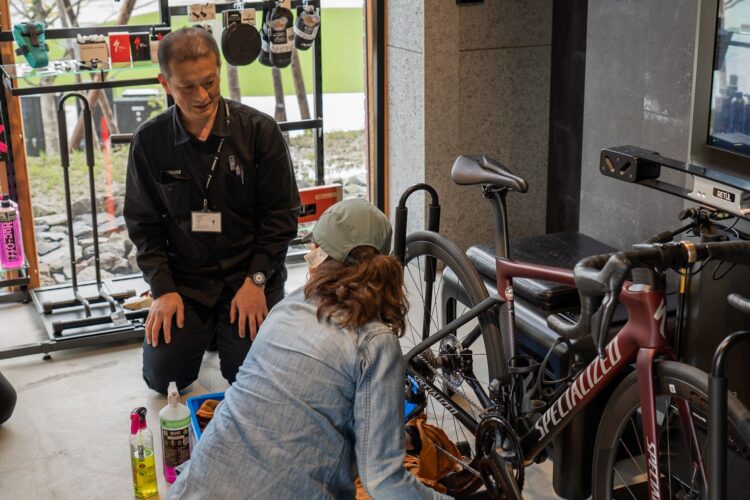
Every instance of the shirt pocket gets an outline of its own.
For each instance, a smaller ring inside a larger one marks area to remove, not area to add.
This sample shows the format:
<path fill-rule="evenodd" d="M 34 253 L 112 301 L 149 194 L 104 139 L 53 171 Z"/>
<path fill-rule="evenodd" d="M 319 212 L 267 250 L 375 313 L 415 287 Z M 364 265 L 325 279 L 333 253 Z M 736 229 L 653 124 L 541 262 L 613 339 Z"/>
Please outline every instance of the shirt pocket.
<path fill-rule="evenodd" d="M 191 183 L 191 179 L 182 179 L 161 183 L 157 183 L 158 190 L 169 215 L 175 219 L 188 219 L 190 214 Z"/>
<path fill-rule="evenodd" d="M 249 168 L 245 167 L 239 175 L 230 171 L 225 171 L 224 175 L 225 181 L 226 202 L 229 207 L 235 211 L 246 213 L 251 212 L 256 202 L 255 192 L 256 188 L 255 181 L 255 168 Z"/>

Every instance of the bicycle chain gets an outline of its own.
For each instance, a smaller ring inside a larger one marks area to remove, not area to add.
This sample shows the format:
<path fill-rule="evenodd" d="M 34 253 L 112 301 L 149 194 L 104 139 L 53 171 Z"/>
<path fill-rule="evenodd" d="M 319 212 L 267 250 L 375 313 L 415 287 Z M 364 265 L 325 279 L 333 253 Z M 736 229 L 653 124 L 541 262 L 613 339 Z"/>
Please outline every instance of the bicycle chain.
<path fill-rule="evenodd" d="M 472 467 L 465 461 L 460 458 L 455 456 L 435 443 L 433 441 L 433 444 L 437 450 L 441 452 L 446 456 L 452 461 L 473 475 L 481 479 L 481 474 L 477 470 Z"/>
<path fill-rule="evenodd" d="M 469 405 L 474 407 L 481 415 L 485 410 L 470 398 L 461 387 L 460 385 L 457 385 L 441 373 L 435 370 L 429 360 L 428 360 L 423 357 L 423 352 L 415 356 L 422 361 L 431 371 L 433 377 L 438 377 L 454 392 L 460 395 Z"/>

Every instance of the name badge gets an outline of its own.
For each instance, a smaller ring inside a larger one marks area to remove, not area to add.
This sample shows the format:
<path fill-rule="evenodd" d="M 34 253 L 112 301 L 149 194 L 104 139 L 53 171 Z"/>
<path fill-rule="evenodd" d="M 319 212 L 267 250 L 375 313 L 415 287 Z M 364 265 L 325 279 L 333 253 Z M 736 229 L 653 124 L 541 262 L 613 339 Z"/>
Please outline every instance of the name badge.
<path fill-rule="evenodd" d="M 192 211 L 192 231 L 194 232 L 221 233 L 221 212 L 201 211 Z"/>

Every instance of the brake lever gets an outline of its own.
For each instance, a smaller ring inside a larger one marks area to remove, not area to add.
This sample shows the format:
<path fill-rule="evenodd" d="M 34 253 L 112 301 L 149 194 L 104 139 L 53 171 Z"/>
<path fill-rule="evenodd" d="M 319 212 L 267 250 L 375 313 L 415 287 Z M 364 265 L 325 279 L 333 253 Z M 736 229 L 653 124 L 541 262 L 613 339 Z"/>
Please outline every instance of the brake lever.
<path fill-rule="evenodd" d="M 595 332 L 594 339 L 596 344 L 597 352 L 601 358 L 605 357 L 604 347 L 605 347 L 609 329 L 616 306 L 618 302 L 622 286 L 626 278 L 632 267 L 630 260 L 623 253 L 618 253 L 610 259 L 602 272 L 604 272 L 609 269 L 608 291 L 604 296 L 600 307 L 596 314 L 595 322 L 596 326 L 592 325 L 592 331 Z"/>

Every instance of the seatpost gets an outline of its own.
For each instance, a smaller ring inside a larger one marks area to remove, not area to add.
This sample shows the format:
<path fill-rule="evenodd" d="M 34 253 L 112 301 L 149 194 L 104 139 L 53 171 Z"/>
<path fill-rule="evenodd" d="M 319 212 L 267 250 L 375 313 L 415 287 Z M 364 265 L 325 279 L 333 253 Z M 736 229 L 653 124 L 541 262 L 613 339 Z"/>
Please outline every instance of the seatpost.
<path fill-rule="evenodd" d="M 510 254 L 508 232 L 507 209 L 506 200 L 508 190 L 504 188 L 500 189 L 494 189 L 489 186 L 483 186 L 483 194 L 485 198 L 489 200 L 493 214 L 493 230 L 496 256 L 509 258 Z"/>

